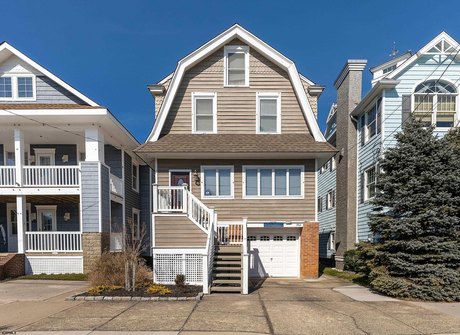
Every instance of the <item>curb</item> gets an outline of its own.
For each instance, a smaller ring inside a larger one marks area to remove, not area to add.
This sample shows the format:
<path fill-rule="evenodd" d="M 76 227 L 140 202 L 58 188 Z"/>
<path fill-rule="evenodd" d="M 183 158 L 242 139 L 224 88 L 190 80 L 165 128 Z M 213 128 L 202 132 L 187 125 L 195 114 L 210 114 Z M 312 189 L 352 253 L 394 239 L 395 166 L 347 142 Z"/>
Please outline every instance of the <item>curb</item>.
<path fill-rule="evenodd" d="M 140 297 L 118 296 L 82 296 L 78 294 L 66 298 L 65 301 L 197 301 L 201 300 L 204 294 L 199 292 L 198 295 L 194 297 Z M 86 292 L 81 292 L 84 293 Z"/>

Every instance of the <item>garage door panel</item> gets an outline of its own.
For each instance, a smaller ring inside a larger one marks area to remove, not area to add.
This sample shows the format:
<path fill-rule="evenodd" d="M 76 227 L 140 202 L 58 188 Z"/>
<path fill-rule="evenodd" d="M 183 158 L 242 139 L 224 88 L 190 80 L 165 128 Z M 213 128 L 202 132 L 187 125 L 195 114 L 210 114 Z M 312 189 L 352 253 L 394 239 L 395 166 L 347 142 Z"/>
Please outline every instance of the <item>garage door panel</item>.
<path fill-rule="evenodd" d="M 250 260 L 249 261 L 250 266 L 249 277 L 265 277 L 269 276 L 276 277 L 297 277 L 299 274 L 300 249 L 299 251 L 299 231 L 289 231 L 283 230 L 267 232 L 263 230 L 248 232 L 248 247 Z"/>

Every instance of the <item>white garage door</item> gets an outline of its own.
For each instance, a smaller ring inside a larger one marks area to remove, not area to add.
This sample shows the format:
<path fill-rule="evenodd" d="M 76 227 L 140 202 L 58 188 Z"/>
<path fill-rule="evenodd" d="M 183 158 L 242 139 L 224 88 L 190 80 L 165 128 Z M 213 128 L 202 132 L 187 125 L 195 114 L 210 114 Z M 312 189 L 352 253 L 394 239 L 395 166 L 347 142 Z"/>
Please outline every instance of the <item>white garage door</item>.
<path fill-rule="evenodd" d="M 250 266 L 249 277 L 299 277 L 300 263 L 300 252 L 299 233 L 298 229 L 286 229 L 275 230 L 271 229 L 248 230 L 248 248 L 250 256 L 249 262 Z"/>

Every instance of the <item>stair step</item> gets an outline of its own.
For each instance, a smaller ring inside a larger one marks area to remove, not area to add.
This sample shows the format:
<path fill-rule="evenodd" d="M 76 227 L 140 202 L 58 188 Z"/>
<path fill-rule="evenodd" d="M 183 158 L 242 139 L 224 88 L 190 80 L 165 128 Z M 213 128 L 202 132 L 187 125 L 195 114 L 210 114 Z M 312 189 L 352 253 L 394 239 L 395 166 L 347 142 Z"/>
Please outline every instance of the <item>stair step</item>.
<path fill-rule="evenodd" d="M 215 284 L 237 284 L 241 285 L 241 280 L 237 279 L 214 279 L 212 282 L 213 286 Z"/>
<path fill-rule="evenodd" d="M 219 286 L 213 287 L 212 285 L 211 290 L 211 292 L 237 292 L 241 293 L 241 287 L 229 286 Z"/>
<path fill-rule="evenodd" d="M 217 245 L 219 246 L 215 246 L 215 250 L 220 253 L 222 252 L 225 253 L 241 253 L 242 249 L 243 248 L 239 245 L 235 246 L 221 245 Z"/>
<path fill-rule="evenodd" d="M 214 270 L 217 271 L 241 271 L 241 267 L 234 267 L 222 266 L 221 266 L 214 267 Z"/>
<path fill-rule="evenodd" d="M 241 273 L 214 273 L 214 276 L 217 278 L 241 278 Z"/>
<path fill-rule="evenodd" d="M 214 264 L 217 265 L 237 265 L 241 267 L 241 261 L 239 260 L 227 261 L 221 260 L 223 261 L 219 260 L 218 261 L 214 261 Z"/>
<path fill-rule="evenodd" d="M 217 254 L 213 257 L 216 259 L 227 260 L 237 260 L 241 261 L 241 255 L 237 255 Z"/>

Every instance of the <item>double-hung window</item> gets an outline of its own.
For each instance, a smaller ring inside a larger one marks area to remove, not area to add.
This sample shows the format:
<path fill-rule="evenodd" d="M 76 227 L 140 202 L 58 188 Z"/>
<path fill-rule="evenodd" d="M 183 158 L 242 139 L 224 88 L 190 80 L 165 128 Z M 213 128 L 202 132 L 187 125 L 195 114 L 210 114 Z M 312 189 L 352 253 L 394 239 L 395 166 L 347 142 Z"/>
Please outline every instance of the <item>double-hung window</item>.
<path fill-rule="evenodd" d="M 231 45 L 224 48 L 224 61 L 225 67 L 224 86 L 249 86 L 249 46 L 241 46 Z"/>
<path fill-rule="evenodd" d="M 326 209 L 336 208 L 336 190 L 329 190 L 326 197 Z"/>
<path fill-rule="evenodd" d="M 196 93 L 192 93 L 192 115 L 193 133 L 217 133 L 217 93 L 198 93 L 194 92 Z"/>
<path fill-rule="evenodd" d="M 0 100 L 35 100 L 35 76 L 27 75 L 5 75 L 0 77 Z"/>
<path fill-rule="evenodd" d="M 135 191 L 139 191 L 139 166 L 133 163 L 132 166 L 132 189 Z"/>
<path fill-rule="evenodd" d="M 12 78 L 10 77 L 0 77 L 0 98 L 11 98 L 13 97 L 12 82 Z"/>
<path fill-rule="evenodd" d="M 377 171 L 377 166 L 372 166 L 364 171 L 364 201 L 366 201 L 374 197 L 376 193 Z"/>
<path fill-rule="evenodd" d="M 381 131 L 381 116 L 382 110 L 381 98 L 378 98 L 373 104 L 370 110 L 366 112 L 362 119 L 363 123 L 363 127 L 362 140 L 363 144 L 368 142 L 372 138 Z"/>
<path fill-rule="evenodd" d="M 320 213 L 323 211 L 323 199 L 322 197 L 318 197 L 317 200 L 317 212 Z"/>
<path fill-rule="evenodd" d="M 255 197 L 303 197 L 303 180 L 304 168 L 301 166 L 287 166 L 265 167 L 243 166 L 244 182 L 244 197 L 248 198 Z"/>
<path fill-rule="evenodd" d="M 257 133 L 281 133 L 281 93 L 265 92 L 258 92 L 257 95 L 257 104 L 256 108 L 257 120 Z"/>
<path fill-rule="evenodd" d="M 222 197 L 229 198 L 233 197 L 233 166 L 202 166 L 202 177 L 203 181 L 202 186 L 202 197 L 206 198 L 209 197 Z"/>

